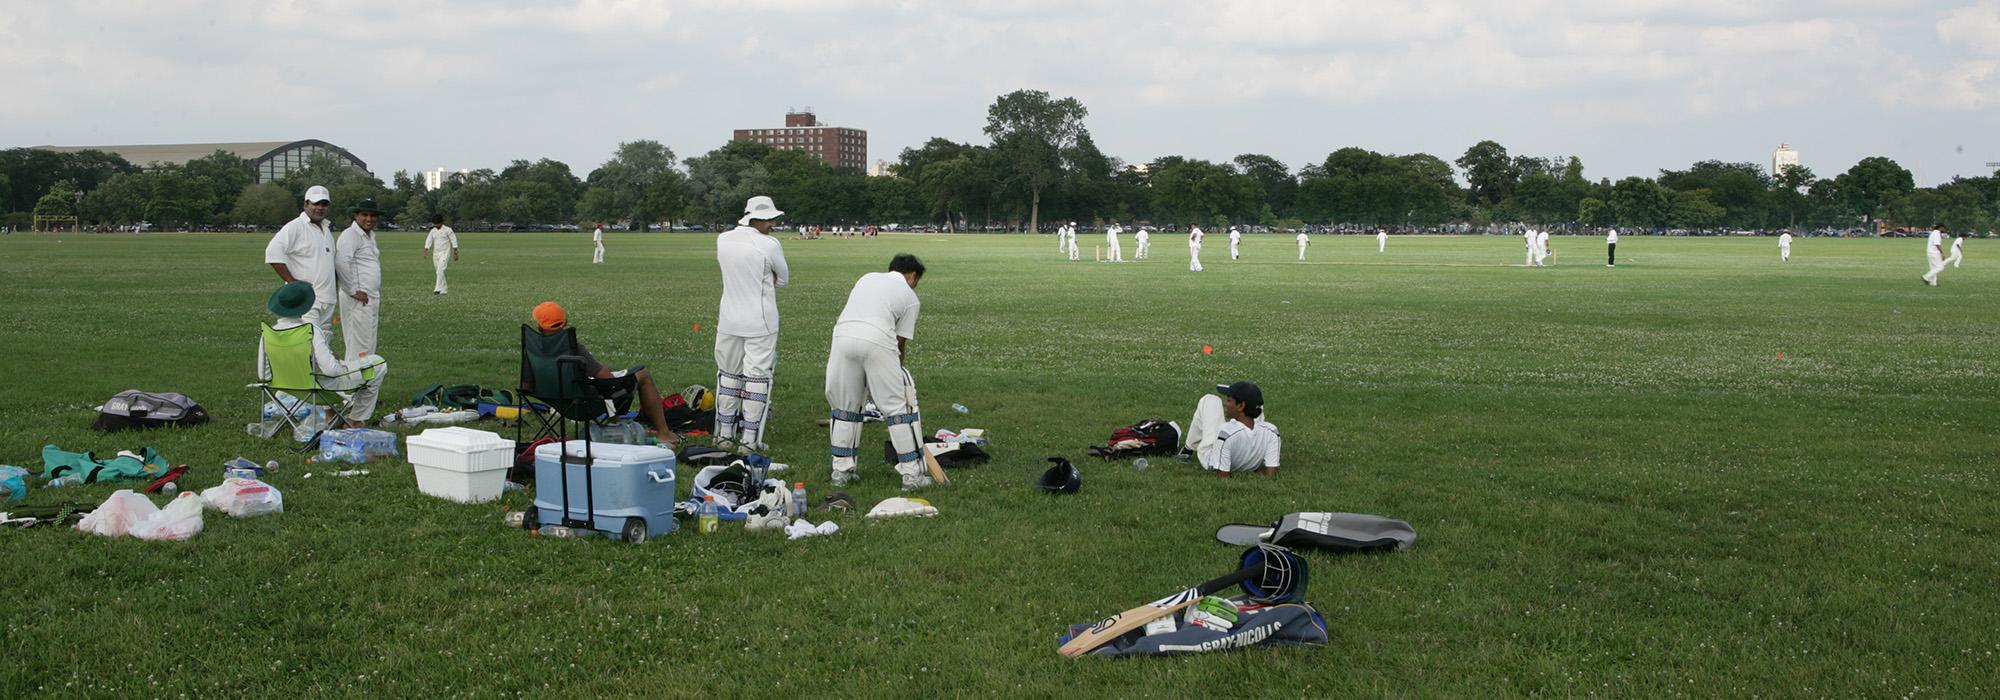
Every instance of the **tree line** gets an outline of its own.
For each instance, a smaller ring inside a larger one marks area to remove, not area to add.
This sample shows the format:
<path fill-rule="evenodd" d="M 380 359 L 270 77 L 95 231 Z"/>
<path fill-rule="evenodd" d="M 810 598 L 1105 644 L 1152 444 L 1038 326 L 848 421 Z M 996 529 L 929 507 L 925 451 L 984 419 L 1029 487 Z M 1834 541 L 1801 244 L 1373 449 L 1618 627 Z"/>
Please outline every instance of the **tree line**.
<path fill-rule="evenodd" d="M 313 183 L 328 186 L 339 204 L 374 197 L 390 221 L 420 227 L 436 213 L 464 227 L 603 222 L 624 226 L 670 223 L 720 225 L 735 220 L 748 196 L 767 193 L 779 201 L 793 224 L 929 224 L 958 229 L 994 227 L 1048 229 L 1063 221 L 1299 227 L 1309 224 L 1421 227 L 1506 224 L 1700 230 L 1870 228 L 1878 221 L 1913 226 L 1941 223 L 1957 231 L 2000 228 L 2000 172 L 1918 189 L 1909 171 L 1887 157 L 1870 157 L 1829 178 L 1800 165 L 1772 174 L 1756 163 L 1706 160 L 1650 177 L 1589 180 L 1578 157 L 1517 156 L 1495 141 L 1480 141 L 1451 161 L 1427 153 L 1393 154 L 1346 146 L 1295 169 L 1267 154 L 1242 154 L 1225 163 L 1168 155 L 1130 164 L 1101 153 L 1084 123 L 1088 110 L 1077 100 L 1024 89 L 1001 96 L 989 107 L 985 145 L 935 138 L 903 151 L 884 177 L 833 167 L 806 153 L 738 140 L 685 160 L 657 141 L 622 142 L 606 161 L 583 178 L 555 159 L 513 160 L 507 167 L 452 174 L 434 191 L 403 170 L 386 182 L 327 154 L 273 183 L 256 183 L 250 161 L 222 151 L 184 163 L 137 166 L 109 153 L 61 153 L 21 148 L 0 151 L 0 199 L 14 228 L 25 228 L 35 214 L 76 216 L 82 225 L 277 226 L 298 214 L 298 193 Z"/>

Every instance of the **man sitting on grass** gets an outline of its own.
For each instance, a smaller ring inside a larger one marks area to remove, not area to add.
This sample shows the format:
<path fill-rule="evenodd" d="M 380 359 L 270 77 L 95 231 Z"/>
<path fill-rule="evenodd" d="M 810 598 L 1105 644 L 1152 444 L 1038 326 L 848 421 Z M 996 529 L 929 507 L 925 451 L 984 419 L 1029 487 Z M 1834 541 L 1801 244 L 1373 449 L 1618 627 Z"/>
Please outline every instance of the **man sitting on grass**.
<path fill-rule="evenodd" d="M 586 376 L 601 380 L 617 380 L 616 386 L 622 389 L 637 388 L 641 412 L 658 443 L 671 446 L 677 444 L 681 437 L 668 428 L 663 412 L 662 400 L 647 368 L 637 367 L 613 372 L 595 358 L 578 339 L 576 351 L 583 360 L 583 370 Z M 532 312 L 536 330 L 545 336 L 554 335 L 569 327 L 564 309 L 557 302 L 547 301 L 536 306 Z M 532 381 L 524 378 L 524 390 L 533 391 Z"/>
<path fill-rule="evenodd" d="M 1281 438 L 1277 428 L 1261 418 L 1263 411 L 1263 399 L 1260 388 L 1255 383 L 1241 381 L 1228 385 L 1216 385 L 1216 394 L 1205 395 L 1198 402 L 1190 424 L 1182 457 L 1197 459 L 1203 468 L 1215 471 L 1218 477 L 1226 478 L 1237 472 L 1258 471 L 1267 476 L 1274 476 L 1279 466 Z"/>
<path fill-rule="evenodd" d="M 327 329 L 313 325 L 311 340 L 311 371 L 321 388 L 334 391 L 354 391 L 349 411 L 343 427 L 354 428 L 364 427 L 376 407 L 387 370 L 386 361 L 380 355 L 370 354 L 345 362 L 332 352 Z M 302 318 L 316 307 L 316 288 L 308 282 L 295 280 L 281 285 L 267 301 L 267 308 L 278 318 L 270 327 L 276 332 L 308 325 Z M 259 380 L 269 382 L 273 374 L 264 344 L 260 337 L 257 362 Z"/>

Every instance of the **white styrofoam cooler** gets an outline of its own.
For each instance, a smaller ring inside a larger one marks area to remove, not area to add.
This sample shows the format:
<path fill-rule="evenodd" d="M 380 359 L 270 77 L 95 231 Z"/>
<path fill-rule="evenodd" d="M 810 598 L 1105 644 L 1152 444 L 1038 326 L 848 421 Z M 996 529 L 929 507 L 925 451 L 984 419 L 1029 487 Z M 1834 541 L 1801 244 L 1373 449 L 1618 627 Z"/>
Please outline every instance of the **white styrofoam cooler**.
<path fill-rule="evenodd" d="M 502 495 L 507 471 L 514 462 L 514 442 L 491 432 L 461 427 L 431 428 L 406 439 L 406 453 L 414 469 L 420 491 L 429 495 L 464 503 L 475 503 L 495 500 Z"/>

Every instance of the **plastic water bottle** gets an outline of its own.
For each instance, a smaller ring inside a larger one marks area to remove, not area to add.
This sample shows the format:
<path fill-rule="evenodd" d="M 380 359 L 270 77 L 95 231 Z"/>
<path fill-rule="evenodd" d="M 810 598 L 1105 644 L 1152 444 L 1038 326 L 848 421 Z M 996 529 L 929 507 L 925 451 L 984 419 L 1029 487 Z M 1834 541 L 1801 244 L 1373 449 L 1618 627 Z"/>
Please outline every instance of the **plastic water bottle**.
<path fill-rule="evenodd" d="M 957 413 L 964 414 L 969 413 L 969 408 L 963 404 L 957 403 L 953 403 L 950 408 Z"/>
<path fill-rule="evenodd" d="M 792 501 L 792 511 L 791 516 L 795 518 L 803 518 L 807 511 L 809 506 L 807 500 L 807 492 L 802 482 L 795 482 L 791 491 Z"/>
<path fill-rule="evenodd" d="M 76 484 L 80 484 L 84 482 L 83 476 L 74 473 L 70 473 L 49 482 L 47 486 L 51 488 L 61 488 Z"/>
<path fill-rule="evenodd" d="M 697 525 L 697 533 L 705 535 L 715 533 L 719 528 L 719 514 L 713 495 L 706 495 L 698 510 Z"/>
<path fill-rule="evenodd" d="M 576 534 L 575 530 L 569 527 L 560 525 L 543 525 L 537 531 L 538 536 L 560 539 L 565 539 L 574 538 Z"/>
<path fill-rule="evenodd" d="M 1148 469 L 1150 465 L 1148 459 L 1141 457 L 1134 460 L 1131 466 L 1134 470 L 1144 470 Z"/>

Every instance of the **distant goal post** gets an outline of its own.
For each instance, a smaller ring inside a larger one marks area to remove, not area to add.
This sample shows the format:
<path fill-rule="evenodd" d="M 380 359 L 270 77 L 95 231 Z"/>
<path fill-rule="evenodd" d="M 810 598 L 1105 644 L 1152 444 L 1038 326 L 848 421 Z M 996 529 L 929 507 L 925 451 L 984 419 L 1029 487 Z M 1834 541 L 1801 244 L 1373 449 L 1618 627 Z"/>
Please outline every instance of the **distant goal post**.
<path fill-rule="evenodd" d="M 39 232 L 54 231 L 74 231 L 78 229 L 78 217 L 62 215 L 34 215 L 32 221 L 32 230 Z"/>

